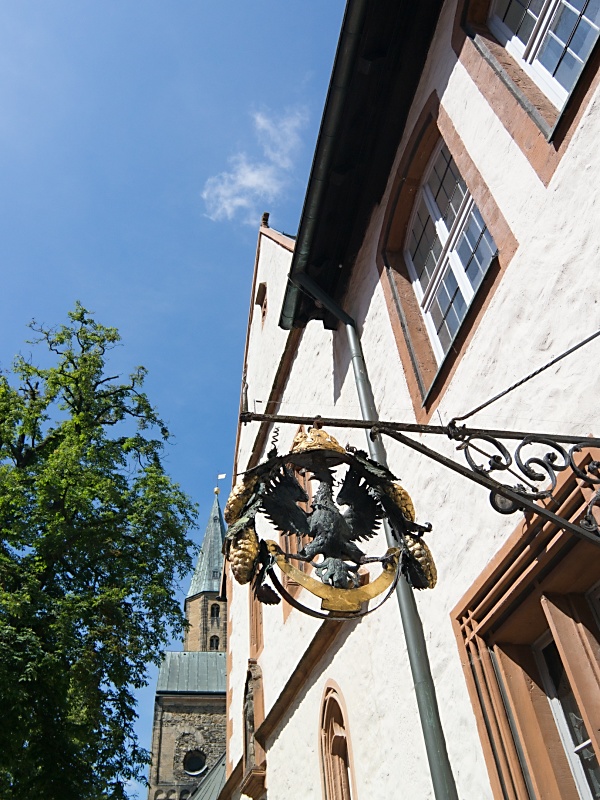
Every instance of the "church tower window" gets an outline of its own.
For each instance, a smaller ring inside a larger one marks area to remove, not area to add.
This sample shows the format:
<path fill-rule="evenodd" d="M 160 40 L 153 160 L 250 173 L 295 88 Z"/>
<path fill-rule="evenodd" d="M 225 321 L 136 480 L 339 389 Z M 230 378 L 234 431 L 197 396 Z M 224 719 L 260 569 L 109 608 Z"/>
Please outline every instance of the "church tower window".
<path fill-rule="evenodd" d="M 192 750 L 187 752 L 184 758 L 183 764 L 184 770 L 187 774 L 195 776 L 200 774 L 206 768 L 206 755 L 200 750 Z"/>

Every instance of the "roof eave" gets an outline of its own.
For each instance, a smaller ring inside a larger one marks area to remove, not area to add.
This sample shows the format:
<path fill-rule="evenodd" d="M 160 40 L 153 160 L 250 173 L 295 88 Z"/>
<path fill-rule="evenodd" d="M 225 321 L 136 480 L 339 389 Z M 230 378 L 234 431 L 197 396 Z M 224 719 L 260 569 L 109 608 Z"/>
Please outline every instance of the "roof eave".
<path fill-rule="evenodd" d="M 304 327 L 309 318 L 322 318 L 327 327 L 335 328 L 338 322 L 310 300 L 300 286 L 303 274 L 308 274 L 328 294 L 339 301 L 347 284 L 354 257 L 374 206 L 381 199 L 436 27 L 443 0 L 422 0 L 417 4 L 402 0 L 380 0 L 375 4 L 362 0 L 349 0 L 342 27 L 301 218 L 298 235 L 279 323 L 282 328 Z"/>
<path fill-rule="evenodd" d="M 335 140 L 342 118 L 344 103 L 350 84 L 351 73 L 356 56 L 368 0 L 349 0 L 346 9 L 338 42 L 334 64 L 314 155 L 289 277 L 289 281 L 284 298 L 279 325 L 287 331 L 296 326 L 296 314 L 301 288 L 293 282 L 295 276 L 306 271 L 310 260 L 311 244 L 320 211 L 335 147 Z"/>

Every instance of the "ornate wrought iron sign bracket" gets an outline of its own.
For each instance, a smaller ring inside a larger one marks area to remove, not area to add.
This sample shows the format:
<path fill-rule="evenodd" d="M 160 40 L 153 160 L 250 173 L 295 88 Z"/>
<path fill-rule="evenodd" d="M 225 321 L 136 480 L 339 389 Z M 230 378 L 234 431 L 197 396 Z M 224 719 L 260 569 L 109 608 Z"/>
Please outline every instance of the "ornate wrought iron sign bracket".
<path fill-rule="evenodd" d="M 230 495 L 224 513 L 229 526 L 224 549 L 234 577 L 240 584 L 250 583 L 258 601 L 269 604 L 278 603 L 280 595 L 292 605 L 315 617 L 341 619 L 356 618 L 372 612 L 392 595 L 401 572 L 415 589 L 434 588 L 437 578 L 433 557 L 422 538 L 432 527 L 418 524 L 411 499 L 389 470 L 355 448 L 342 446 L 322 428 L 313 427 L 296 435 L 290 452 L 280 455 L 274 446 L 265 461 L 245 473 Z M 381 555 L 367 555 L 357 544 L 375 537 L 383 519 L 387 519 L 396 544 Z M 304 605 L 290 595 L 285 585 L 288 578 L 321 600 L 321 611 Z M 284 550 L 277 542 L 259 538 L 256 525 L 257 515 L 263 515 L 283 536 Z M 382 567 L 380 574 L 373 573 L 365 566 L 377 563 Z M 318 485 L 314 494 L 307 489 L 306 478 Z M 377 598 L 380 605 L 369 608 L 369 602 Z M 277 576 L 275 567 L 285 576 L 282 582 Z M 313 568 L 314 576 L 305 568 L 308 562 Z"/>
<path fill-rule="evenodd" d="M 311 425 L 341 428 L 359 428 L 369 430 L 372 437 L 384 434 L 489 490 L 491 503 L 496 512 L 510 514 L 518 511 L 529 512 L 562 528 L 585 540 L 600 545 L 600 527 L 593 513 L 594 506 L 600 507 L 600 462 L 592 459 L 586 462 L 576 457 L 583 449 L 600 448 L 600 439 L 596 438 L 558 434 L 541 434 L 519 431 L 495 430 L 458 426 L 453 422 L 445 426 L 347 419 L 274 415 L 243 412 L 239 420 L 244 423 L 255 421 L 279 424 Z M 558 473 L 569 468 L 587 485 L 595 490 L 582 519 L 575 523 L 554 514 L 548 507 L 537 502 L 551 499 L 557 484 Z M 467 465 L 461 464 L 426 445 L 406 435 L 406 433 L 441 435 L 459 443 L 457 449 L 465 454 Z M 518 481 L 512 484 L 504 483 L 492 477 L 492 473 L 510 474 Z M 503 442 L 517 441 L 513 456 Z"/>

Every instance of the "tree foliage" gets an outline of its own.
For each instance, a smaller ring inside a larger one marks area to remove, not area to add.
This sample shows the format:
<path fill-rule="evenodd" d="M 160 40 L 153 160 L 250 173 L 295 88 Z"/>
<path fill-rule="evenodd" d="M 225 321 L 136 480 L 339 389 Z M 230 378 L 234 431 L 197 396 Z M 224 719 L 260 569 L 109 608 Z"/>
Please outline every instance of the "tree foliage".
<path fill-rule="evenodd" d="M 141 389 L 146 371 L 138 367 L 126 383 L 106 373 L 106 353 L 120 341 L 117 330 L 99 325 L 85 308 L 77 304 L 67 325 L 52 330 L 31 323 L 39 344 L 48 346 L 52 365 L 44 369 L 19 356 L 14 362 L 12 376 L 0 375 L 0 695 L 3 701 L 0 729 L 0 797 L 26 796 L 65 800 L 127 797 L 126 782 L 141 776 L 148 754 L 138 746 L 133 727 L 136 716 L 133 691 L 147 683 L 147 662 L 157 662 L 172 634 L 183 630 L 183 617 L 173 592 L 177 582 L 191 567 L 192 544 L 186 535 L 195 518 L 195 506 L 163 470 L 161 455 L 169 433 Z"/>

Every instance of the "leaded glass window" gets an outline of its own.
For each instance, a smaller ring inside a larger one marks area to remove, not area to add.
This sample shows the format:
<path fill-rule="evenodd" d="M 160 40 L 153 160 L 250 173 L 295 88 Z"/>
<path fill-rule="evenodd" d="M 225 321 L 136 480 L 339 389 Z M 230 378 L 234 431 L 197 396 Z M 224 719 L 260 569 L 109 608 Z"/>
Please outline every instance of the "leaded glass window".
<path fill-rule="evenodd" d="M 442 144 L 434 155 L 418 198 L 409 231 L 407 243 L 407 259 L 416 294 L 420 303 L 437 359 L 440 363 L 450 348 L 469 306 L 497 251 L 494 241 L 446 145 Z"/>
<path fill-rule="evenodd" d="M 600 0 L 525 0 L 497 0 L 493 7 L 489 27 L 558 108 L 562 108 L 574 86 L 598 38 L 600 31 Z"/>

